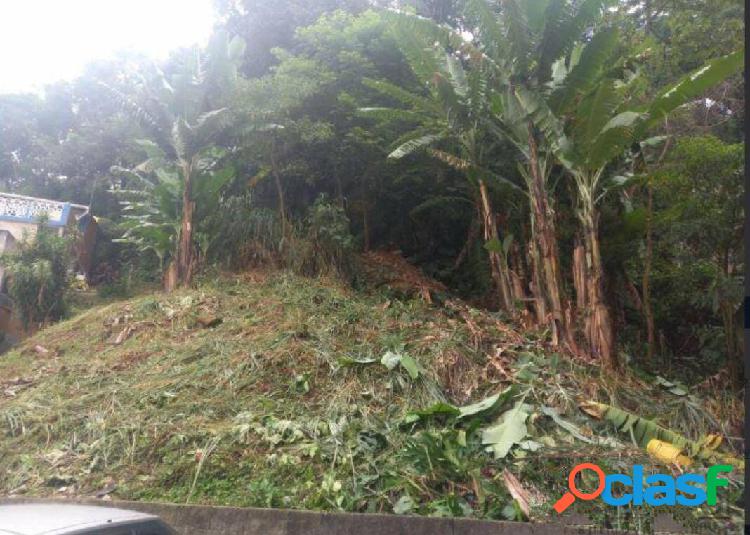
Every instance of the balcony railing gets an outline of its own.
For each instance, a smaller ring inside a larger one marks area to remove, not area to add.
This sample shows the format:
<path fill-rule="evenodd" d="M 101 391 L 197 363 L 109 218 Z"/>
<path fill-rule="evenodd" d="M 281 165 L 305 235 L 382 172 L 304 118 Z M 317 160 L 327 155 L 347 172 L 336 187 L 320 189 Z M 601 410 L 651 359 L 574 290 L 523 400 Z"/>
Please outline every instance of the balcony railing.
<path fill-rule="evenodd" d="M 64 225 L 67 221 L 68 214 L 70 209 L 70 203 L 4 193 L 0 193 L 0 220 L 11 220 L 34 223 L 38 221 L 40 217 L 46 214 L 50 224 Z"/>

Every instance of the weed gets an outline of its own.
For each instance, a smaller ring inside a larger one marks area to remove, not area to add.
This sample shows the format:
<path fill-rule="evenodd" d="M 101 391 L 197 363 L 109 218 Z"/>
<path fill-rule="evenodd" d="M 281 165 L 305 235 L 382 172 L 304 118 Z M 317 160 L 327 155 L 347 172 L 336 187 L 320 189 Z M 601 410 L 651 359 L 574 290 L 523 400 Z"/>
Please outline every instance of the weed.
<path fill-rule="evenodd" d="M 96 307 L 46 329 L 0 359 L 0 491 L 6 494 L 49 495 L 92 495 L 112 480 L 115 498 L 231 505 L 518 519 L 526 517 L 503 483 L 502 472 L 508 468 L 523 484 L 537 488 L 547 502 L 532 508 L 531 515 L 544 516 L 565 488 L 568 470 L 580 461 L 598 462 L 605 470 L 617 471 L 636 461 L 651 465 L 643 449 L 632 445 L 610 425 L 590 419 L 576 408 L 582 399 L 617 405 L 694 438 L 693 433 L 721 433 L 722 421 L 742 408 L 719 403 L 721 394 L 705 400 L 700 391 L 684 384 L 686 395 L 677 395 L 648 377 L 603 377 L 593 368 L 548 351 L 542 341 L 520 335 L 491 315 L 467 308 L 437 308 L 417 299 L 388 302 L 380 292 L 353 292 L 332 280 L 302 278 L 287 272 L 254 272 L 236 276 L 215 276 L 193 289 L 137 297 Z M 527 408 L 525 436 L 513 441 L 498 459 L 482 445 L 482 432 L 522 399 Z M 642 510 L 613 515 L 591 501 L 580 508 L 597 521 L 618 527 L 646 529 L 655 512 Z M 738 476 L 732 482 L 727 501 L 731 506 L 744 490 Z M 208 314 L 224 320 L 206 329 L 195 318 Z M 507 390 L 509 384 L 516 387 L 493 403 L 470 404 Z M 134 325 L 132 333 L 117 345 L 112 338 Z M 36 354 L 35 344 L 49 349 L 47 357 Z M 450 374 L 450 365 L 460 366 L 460 373 Z"/>

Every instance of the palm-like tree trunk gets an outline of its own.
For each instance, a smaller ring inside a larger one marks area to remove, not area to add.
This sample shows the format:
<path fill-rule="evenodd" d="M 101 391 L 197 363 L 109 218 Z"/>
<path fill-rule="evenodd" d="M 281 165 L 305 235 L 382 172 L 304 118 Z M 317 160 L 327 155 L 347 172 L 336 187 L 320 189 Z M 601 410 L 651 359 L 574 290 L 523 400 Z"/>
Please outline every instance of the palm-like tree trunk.
<path fill-rule="evenodd" d="M 613 329 L 611 314 L 604 298 L 604 271 L 600 251 L 597 221 L 594 214 L 590 213 L 582 217 L 587 268 L 587 295 L 586 299 L 588 308 L 586 319 L 586 335 L 591 353 L 601 359 L 609 369 L 616 369 L 618 365 L 614 350 Z"/>
<path fill-rule="evenodd" d="M 531 235 L 533 270 L 533 291 L 537 306 L 537 321 L 541 324 L 548 324 L 551 330 L 554 344 L 565 342 L 573 352 L 576 346 L 569 323 L 569 318 L 565 311 L 568 307 L 561 289 L 561 281 L 554 214 L 546 185 L 546 173 L 541 166 L 536 142 L 530 126 L 529 131 L 529 165 L 527 175 L 531 213 Z"/>
<path fill-rule="evenodd" d="M 501 308 L 512 317 L 516 316 L 512 293 L 508 266 L 506 257 L 502 254 L 496 251 L 489 251 L 490 264 L 492 277 L 499 294 Z M 484 181 L 480 179 L 479 184 L 480 198 L 484 232 L 484 237 L 486 241 L 492 240 L 498 242 L 499 236 L 496 220 L 496 215 L 492 209 L 486 185 Z"/>
<path fill-rule="evenodd" d="M 722 300 L 720 307 L 724 328 L 726 340 L 729 378 L 733 387 L 739 391 L 743 389 L 744 385 L 744 331 L 743 327 L 744 319 L 744 307 L 740 306 L 735 309 L 726 300 Z"/>
<path fill-rule="evenodd" d="M 600 250 L 598 223 L 598 214 L 595 207 L 594 191 L 601 171 L 593 175 L 581 174 L 576 175 L 579 197 L 578 215 L 581 225 L 582 240 L 585 259 L 583 295 L 579 295 L 577 301 L 585 307 L 578 312 L 584 315 L 584 333 L 590 354 L 600 360 L 605 367 L 611 370 L 617 369 L 618 363 L 614 349 L 614 333 L 611 313 L 604 297 L 604 285 L 605 275 Z"/>
<path fill-rule="evenodd" d="M 274 135 L 271 144 L 270 156 L 271 164 L 271 170 L 277 192 L 279 216 L 282 229 L 282 236 L 287 237 L 288 224 L 287 219 L 284 192 L 277 160 L 277 153 L 276 155 L 277 142 L 275 134 Z"/>
<path fill-rule="evenodd" d="M 655 328 L 651 300 L 650 283 L 651 267 L 653 255 L 653 187 L 649 179 L 648 188 L 648 194 L 646 218 L 646 235 L 645 239 L 646 243 L 644 263 L 644 270 L 642 280 L 642 297 L 643 311 L 645 320 L 648 346 L 647 351 L 647 359 L 651 361 L 654 355 L 656 346 L 655 333 Z"/>
<path fill-rule="evenodd" d="M 183 285 L 187 285 L 191 283 L 193 275 L 195 261 L 194 252 L 194 232 L 193 223 L 195 203 L 192 197 L 192 183 L 191 176 L 192 172 L 191 165 L 186 162 L 181 165 L 183 176 L 183 198 L 180 231 L 177 253 L 176 273 L 177 283 Z"/>

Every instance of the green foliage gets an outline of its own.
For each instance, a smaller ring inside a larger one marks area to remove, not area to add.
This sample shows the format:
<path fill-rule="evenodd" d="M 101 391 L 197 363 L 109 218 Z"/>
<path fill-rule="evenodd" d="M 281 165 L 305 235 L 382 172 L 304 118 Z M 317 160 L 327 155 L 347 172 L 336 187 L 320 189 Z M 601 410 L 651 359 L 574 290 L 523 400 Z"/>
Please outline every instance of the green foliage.
<path fill-rule="evenodd" d="M 636 415 L 613 406 L 594 402 L 585 402 L 582 406 L 583 410 L 595 417 L 603 419 L 613 425 L 618 432 L 629 434 L 634 443 L 642 448 L 646 448 L 651 440 L 656 439 L 673 445 L 684 452 L 691 458 L 698 458 L 706 461 L 719 463 L 729 461 L 737 467 L 743 461 L 722 454 L 716 451 L 716 447 L 705 437 L 700 441 L 693 441 L 680 434 L 659 425 L 654 421 Z"/>
<path fill-rule="evenodd" d="M 51 493 L 45 483 L 55 477 L 74 478 L 82 488 L 98 488 L 110 477 L 125 482 L 116 490 L 117 498 L 197 503 L 219 505 L 289 507 L 327 511 L 372 512 L 397 510 L 421 515 L 446 514 L 488 519 L 523 518 L 502 480 L 506 468 L 528 489 L 538 488 L 541 515 L 560 494 L 566 476 L 581 451 L 606 470 L 621 469 L 620 463 L 652 465 L 643 450 L 612 440 L 612 424 L 591 426 L 592 420 L 573 408 L 584 383 L 594 399 L 608 399 L 610 390 L 629 404 L 640 403 L 639 417 L 668 423 L 674 431 L 689 437 L 695 426 L 686 419 L 673 419 L 663 396 L 684 401 L 651 381 L 639 385 L 602 378 L 597 367 L 549 354 L 546 343 L 498 322 L 495 314 L 470 307 L 463 308 L 490 347 L 504 347 L 503 365 L 517 387 L 498 392 L 498 385 L 480 384 L 463 406 L 450 394 L 443 373 L 446 355 L 467 355 L 455 380 L 470 386 L 498 357 L 472 349 L 472 330 L 446 307 L 437 308 L 415 300 L 383 306 L 383 294 L 366 294 L 329 280 L 313 280 L 281 272 L 269 272 L 266 277 L 214 277 L 172 294 L 156 293 L 84 310 L 82 315 L 43 331 L 29 342 L 59 353 L 60 364 L 77 373 L 43 374 L 49 359 L 32 359 L 21 349 L 0 358 L 0 375 L 39 377 L 0 403 L 0 418 L 8 449 L 0 461 L 0 487 L 8 492 L 25 483 L 30 492 Z M 496 460 L 481 442 L 482 432 L 523 397 L 528 438 L 513 446 L 505 458 Z M 408 352 L 423 370 L 416 381 L 408 380 L 406 371 L 390 371 L 376 362 L 389 348 L 403 353 L 396 341 L 408 342 Z M 74 442 L 78 448 L 61 473 L 58 465 L 27 462 L 28 456 L 61 455 Z M 216 328 L 202 329 L 194 320 L 197 306 L 224 319 Z M 406 415 L 441 403 L 449 406 L 407 424 Z M 566 427 L 546 415 L 543 403 L 565 410 Z M 339 355 L 350 355 L 369 364 L 338 366 Z M 690 389 L 702 406 L 716 393 Z M 135 329 L 118 345 L 108 341 L 133 325 Z M 733 505 L 742 489 L 738 480 L 726 500 Z M 92 360 L 91 351 L 100 347 L 108 349 Z M 609 509 L 598 503 L 598 515 Z M 119 403 L 109 405 L 115 391 Z"/>
<path fill-rule="evenodd" d="M 484 430 L 482 434 L 482 443 L 488 446 L 494 454 L 495 458 L 503 458 L 507 456 L 511 448 L 522 441 L 527 436 L 528 431 L 525 423 L 529 415 L 528 408 L 524 407 L 522 403 L 517 403 L 514 407 L 501 415 L 496 424 Z"/>
<path fill-rule="evenodd" d="M 745 215 L 742 200 L 744 163 L 743 145 L 726 143 L 712 136 L 684 137 L 653 177 L 654 199 L 654 293 L 662 297 L 655 303 L 655 314 L 667 337 L 675 344 L 689 344 L 691 351 L 699 354 L 704 362 L 718 364 L 726 353 L 727 331 L 722 319 L 722 309 L 737 310 L 741 305 L 744 274 L 744 250 L 742 236 Z M 630 262 L 630 270 L 638 266 Z M 683 288 L 692 288 L 686 293 Z"/>
<path fill-rule="evenodd" d="M 353 264 L 354 239 L 349 229 L 349 220 L 342 208 L 321 195 L 310 208 L 306 219 L 298 234 L 281 246 L 285 260 L 296 272 L 309 276 L 336 274 L 347 276 L 352 274 Z"/>
<path fill-rule="evenodd" d="M 744 50 L 738 50 L 727 55 L 712 60 L 678 81 L 662 90 L 659 94 L 650 104 L 648 108 L 648 119 L 641 128 L 641 137 L 647 128 L 662 120 L 664 116 L 676 108 L 698 97 L 708 89 L 729 77 L 741 71 L 744 65 Z"/>
<path fill-rule="evenodd" d="M 57 235 L 54 229 L 47 226 L 46 220 L 42 218 L 35 236 L 31 239 L 21 241 L 16 252 L 4 254 L 1 260 L 9 275 L 8 292 L 13 302 L 14 309 L 19 313 L 24 328 L 36 327 L 60 319 L 65 314 L 67 307 L 66 293 L 68 289 L 68 275 L 70 267 L 70 241 Z"/>
<path fill-rule="evenodd" d="M 135 97 L 123 93 L 115 88 L 105 85 L 126 111 L 140 123 L 151 138 L 135 141 L 148 158 L 130 170 L 115 165 L 113 171 L 123 177 L 128 186 L 115 188 L 115 192 L 125 198 L 123 202 L 128 222 L 123 240 L 136 244 L 141 250 L 155 252 L 163 269 L 172 258 L 176 257 L 181 233 L 190 233 L 189 246 L 205 254 L 211 237 L 200 229 L 192 230 L 217 209 L 221 189 L 234 177 L 234 168 L 225 162 L 226 150 L 217 146 L 217 139 L 225 133 L 233 119 L 227 106 L 211 108 L 211 104 L 224 104 L 236 83 L 237 67 L 245 48 L 242 39 L 217 33 L 203 54 L 198 51 L 186 52 L 180 59 L 179 69 L 169 77 L 154 67 L 143 80 Z M 187 202 L 195 205 L 194 212 L 188 225 L 183 220 Z"/>
<path fill-rule="evenodd" d="M 121 451 L 144 453 L 157 469 L 153 474 L 122 478 L 124 494 L 273 506 L 523 519 L 502 483 L 499 471 L 510 466 L 526 481 L 545 486 L 538 473 L 565 476 L 563 458 L 620 444 L 613 436 L 592 437 L 579 415 L 563 410 L 583 390 L 594 399 L 616 396 L 641 419 L 630 427 L 638 436 L 659 415 L 634 410 L 645 398 L 656 408 L 677 397 L 682 433 L 710 426 L 728 436 L 740 435 L 726 416 L 734 405 L 720 397 L 724 417 L 704 417 L 692 398 L 696 383 L 712 376 L 738 355 L 736 316 L 744 277 L 742 182 L 742 7 L 738 1 L 475 0 L 421 1 L 398 12 L 369 10 L 360 0 L 217 0 L 220 21 L 208 47 L 178 52 L 159 66 L 133 55 L 90 66 L 81 78 L 34 95 L 0 95 L 0 176 L 4 190 L 90 204 L 104 226 L 92 281 L 102 297 L 125 298 L 177 257 L 186 201 L 195 203 L 191 250 L 203 262 L 234 270 L 265 263 L 309 275 L 341 275 L 362 281 L 355 259 L 359 247 L 393 250 L 477 305 L 492 305 L 488 254 L 508 263 L 519 277 L 522 294 L 537 289 L 532 262 L 539 220 L 530 218 L 531 201 L 542 195 L 555 230 L 562 294 L 571 293 L 571 254 L 586 221 L 600 223 L 604 298 L 616 322 L 617 346 L 641 365 L 646 227 L 653 230 L 650 283 L 659 355 L 647 365 L 670 377 L 680 373 L 685 386 L 632 395 L 622 384 L 602 384 L 593 371 L 558 389 L 567 360 L 521 352 L 511 357 L 511 376 L 502 371 L 507 356 L 545 333 L 495 337 L 496 316 L 474 330 L 475 312 L 459 314 L 443 301 L 428 315 L 415 300 L 362 305 L 360 293 L 333 296 L 319 282 L 275 274 L 268 293 L 252 293 L 236 283 L 216 301 L 230 301 L 222 325 L 183 338 L 198 325 L 196 308 L 214 310 L 214 300 L 187 293 L 167 302 L 153 297 L 134 306 L 138 321 L 101 333 L 101 321 L 89 325 L 103 345 L 123 334 L 122 345 L 103 353 L 123 358 L 80 380 L 93 390 L 107 384 L 112 368 L 137 381 L 135 393 L 110 385 L 169 437 L 166 453 L 150 444 L 144 426 L 115 410 L 101 417 L 111 425 L 112 413 L 130 423 L 110 436 L 95 436 L 93 423 L 71 434 L 17 405 L 5 415 L 14 438 L 30 420 L 33 438 L 78 448 L 72 463 L 92 489 L 107 462 L 125 473 Z M 17 270 L 24 301 L 35 304 L 50 291 L 51 263 L 39 250 Z M 45 469 L 21 460 L 0 474 L 10 493 Z M 500 238 L 483 237 L 478 179 L 486 183 Z M 496 380 L 517 382 L 529 390 L 488 396 Z M 29 311 L 30 323 L 47 322 L 62 311 Z M 74 428 L 79 406 L 58 410 Z M 153 342 L 140 331 L 152 329 L 164 336 Z M 172 351 L 174 340 L 200 346 Z M 480 400 L 462 407 L 451 395 Z M 228 415 L 238 415 L 218 442 Z M 553 448 L 555 457 L 536 454 L 540 448 Z M 536 159 L 539 183 L 531 181 Z M 211 432 L 199 427 L 213 418 Z"/>
<path fill-rule="evenodd" d="M 117 195 L 123 199 L 123 221 L 120 226 L 124 229 L 123 237 L 114 241 L 133 244 L 142 252 L 152 251 L 159 260 L 160 269 L 163 270 L 175 252 L 180 223 L 180 209 L 182 194 L 182 186 L 176 173 L 162 169 L 154 173 L 154 178 L 150 179 L 140 172 L 116 168 L 112 171 L 127 176 L 134 184 L 133 189 L 123 190 L 115 190 Z"/>
<path fill-rule="evenodd" d="M 227 195 L 220 200 L 217 210 L 207 216 L 206 221 L 207 232 L 211 237 L 207 251 L 208 261 L 234 268 L 240 268 L 255 264 L 273 262 L 278 255 L 283 244 L 280 224 L 277 212 L 258 205 L 249 191 L 239 195 Z"/>

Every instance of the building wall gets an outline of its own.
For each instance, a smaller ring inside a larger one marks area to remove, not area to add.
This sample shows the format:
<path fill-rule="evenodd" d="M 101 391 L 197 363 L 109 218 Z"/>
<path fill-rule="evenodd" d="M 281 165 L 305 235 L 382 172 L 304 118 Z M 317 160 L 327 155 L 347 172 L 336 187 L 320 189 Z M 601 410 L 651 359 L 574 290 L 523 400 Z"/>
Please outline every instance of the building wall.
<path fill-rule="evenodd" d="M 6 221 L 0 220 L 0 231 L 4 230 L 10 233 L 14 237 L 16 241 L 23 241 L 25 235 L 27 239 L 33 239 L 37 231 L 37 225 L 23 222 L 11 221 Z"/>

